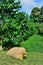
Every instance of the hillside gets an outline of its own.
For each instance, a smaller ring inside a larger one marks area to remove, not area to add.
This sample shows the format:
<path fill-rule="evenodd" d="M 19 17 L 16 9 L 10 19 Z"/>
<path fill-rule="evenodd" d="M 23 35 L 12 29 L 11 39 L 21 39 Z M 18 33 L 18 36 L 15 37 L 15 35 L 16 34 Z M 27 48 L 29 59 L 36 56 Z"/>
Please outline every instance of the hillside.
<path fill-rule="evenodd" d="M 25 48 L 26 48 L 27 51 L 32 51 L 39 52 L 43 52 L 43 36 L 39 35 L 33 35 L 33 36 L 29 38 L 29 39 L 24 42 L 21 43 L 21 46 Z"/>

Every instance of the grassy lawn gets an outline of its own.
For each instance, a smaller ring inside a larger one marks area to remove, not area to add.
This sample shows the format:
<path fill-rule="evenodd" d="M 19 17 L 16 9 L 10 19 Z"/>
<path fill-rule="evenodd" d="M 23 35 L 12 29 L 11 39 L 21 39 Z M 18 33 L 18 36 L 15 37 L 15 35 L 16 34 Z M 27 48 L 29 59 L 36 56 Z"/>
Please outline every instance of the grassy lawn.
<path fill-rule="evenodd" d="M 25 48 L 26 48 L 27 51 L 32 51 L 39 52 L 43 52 L 43 36 L 39 35 L 34 35 L 32 36 L 27 40 L 26 41 L 21 43 L 21 46 Z"/>
<path fill-rule="evenodd" d="M 22 43 L 21 42 L 21 46 L 25 48 L 28 52 L 27 51 L 27 55 L 26 59 L 20 60 L 15 59 L 6 55 L 7 51 L 1 50 L 0 51 L 0 65 L 43 65 L 43 37 L 39 35 L 35 35 L 29 38 L 29 39 Z"/>
<path fill-rule="evenodd" d="M 13 58 L 6 55 L 7 51 L 0 51 L 0 65 L 43 65 L 43 53 L 33 52 L 28 52 L 27 54 L 27 58 L 22 60 L 18 60 Z"/>

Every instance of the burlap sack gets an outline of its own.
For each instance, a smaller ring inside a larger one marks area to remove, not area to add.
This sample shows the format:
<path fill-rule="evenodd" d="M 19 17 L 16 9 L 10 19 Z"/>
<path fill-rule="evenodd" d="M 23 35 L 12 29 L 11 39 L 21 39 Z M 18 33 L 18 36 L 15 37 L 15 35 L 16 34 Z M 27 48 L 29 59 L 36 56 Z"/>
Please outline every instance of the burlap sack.
<path fill-rule="evenodd" d="M 20 47 L 15 47 L 11 49 L 7 52 L 7 55 L 11 56 L 17 59 L 20 59 L 23 60 L 21 59 L 26 58 L 26 50 L 24 48 Z"/>

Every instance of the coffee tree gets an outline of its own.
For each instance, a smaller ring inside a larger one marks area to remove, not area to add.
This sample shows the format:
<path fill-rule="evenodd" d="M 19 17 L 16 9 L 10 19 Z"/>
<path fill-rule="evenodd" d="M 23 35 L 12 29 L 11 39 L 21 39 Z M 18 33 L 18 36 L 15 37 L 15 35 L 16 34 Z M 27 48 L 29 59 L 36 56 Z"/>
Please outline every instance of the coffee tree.
<path fill-rule="evenodd" d="M 0 36 L 3 38 L 1 38 L 3 43 L 2 46 L 3 47 L 13 47 L 15 42 L 13 44 L 12 39 L 14 39 L 14 34 L 11 32 L 15 32 L 13 31 L 17 32 L 13 29 L 16 29 L 14 27 L 15 23 L 15 19 L 16 15 L 14 14 L 17 14 L 19 9 L 21 6 L 20 5 L 20 1 L 19 0 L 16 2 L 13 0 L 5 0 L 1 2 L 0 3 L 0 19 L 2 22 L 1 26 L 0 27 L 0 31 L 2 34 Z"/>
<path fill-rule="evenodd" d="M 2 2 L 0 2 L 1 3 L 0 6 L 1 4 L 0 9 L 0 13 L 1 17 L 0 15 L 1 19 L 0 20 L 2 20 L 1 29 L 0 30 L 2 34 L 1 35 L 2 37 L 1 38 L 3 43 L 2 46 L 3 48 L 7 48 L 8 49 L 15 46 L 20 46 L 20 42 L 24 41 L 24 40 L 28 39 L 28 15 L 27 14 L 23 12 L 19 12 L 20 7 L 21 9 L 20 1 L 18 0 L 17 2 L 14 0 L 15 1 L 11 0 L 5 0 Z"/>

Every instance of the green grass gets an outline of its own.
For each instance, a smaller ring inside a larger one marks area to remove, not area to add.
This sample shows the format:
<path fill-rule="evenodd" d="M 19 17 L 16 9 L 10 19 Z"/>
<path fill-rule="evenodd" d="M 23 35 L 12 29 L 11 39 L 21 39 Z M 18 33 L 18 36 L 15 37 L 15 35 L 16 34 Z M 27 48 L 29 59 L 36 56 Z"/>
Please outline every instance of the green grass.
<path fill-rule="evenodd" d="M 6 55 L 7 51 L 0 51 L 0 65 L 43 65 L 43 53 L 33 52 L 28 52 L 27 55 L 26 59 L 20 60 L 15 59 Z"/>
<path fill-rule="evenodd" d="M 26 41 L 21 43 L 21 46 L 25 48 L 26 48 L 27 51 L 32 51 L 39 52 L 43 52 L 43 36 L 37 35 L 33 35 L 35 36 L 32 36 L 27 40 Z"/>
<path fill-rule="evenodd" d="M 43 37 L 39 35 L 35 35 L 31 37 L 26 41 L 21 43 L 21 46 L 25 48 L 27 48 L 25 49 L 29 52 L 27 52 L 27 56 L 26 59 L 20 60 L 18 60 L 14 58 L 7 56 L 6 52 L 7 53 L 8 52 L 3 50 L 1 51 L 0 49 L 0 65 L 43 65 Z"/>

